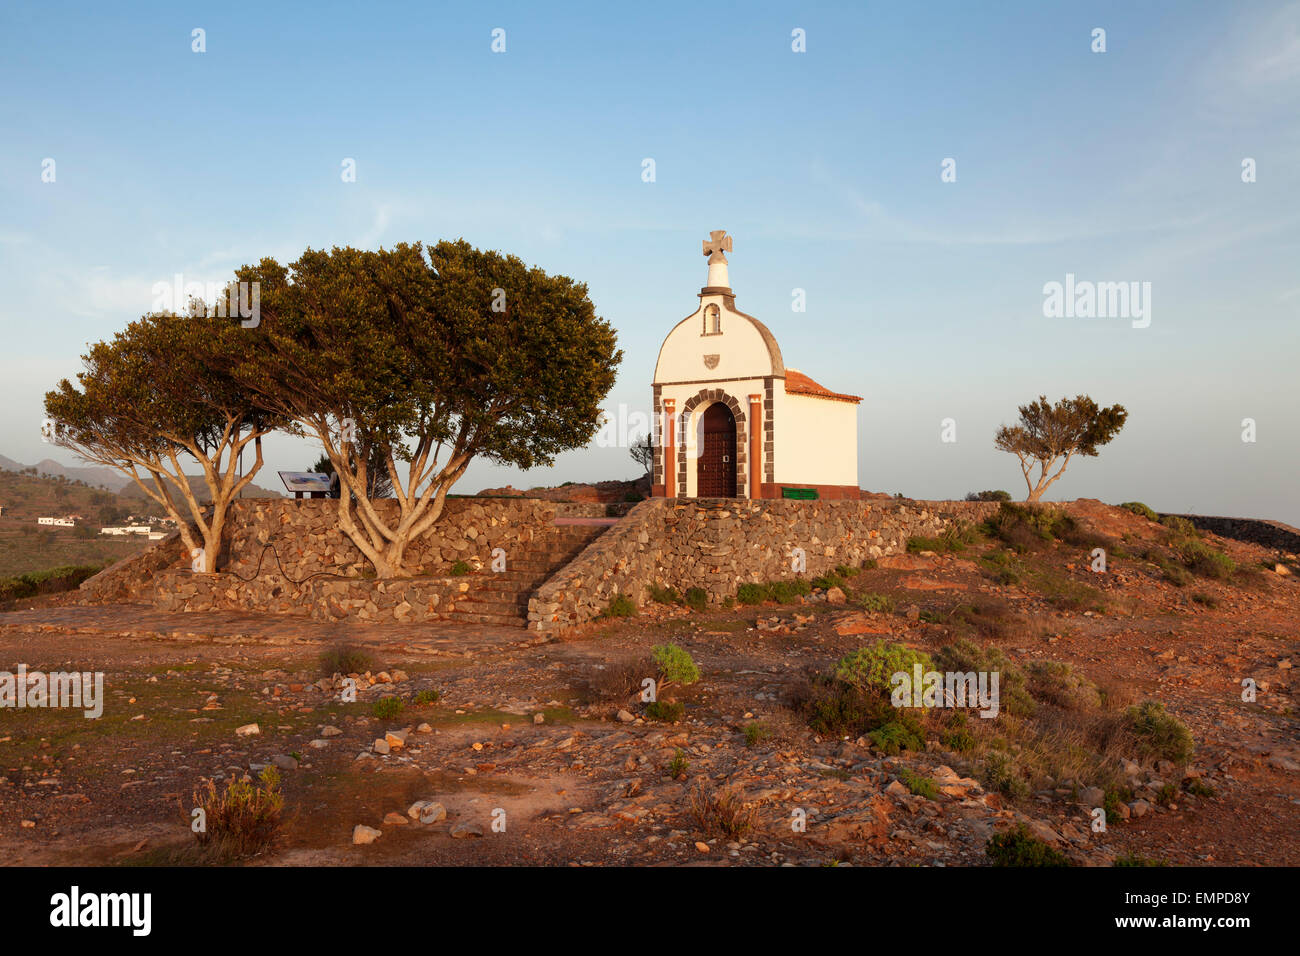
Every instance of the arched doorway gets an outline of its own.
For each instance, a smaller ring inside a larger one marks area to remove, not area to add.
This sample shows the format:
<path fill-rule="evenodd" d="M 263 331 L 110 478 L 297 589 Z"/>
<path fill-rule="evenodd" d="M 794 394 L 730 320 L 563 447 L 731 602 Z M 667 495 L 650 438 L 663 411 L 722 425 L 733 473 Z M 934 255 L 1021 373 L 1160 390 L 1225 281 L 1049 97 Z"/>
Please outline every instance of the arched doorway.
<path fill-rule="evenodd" d="M 697 463 L 697 497 L 734 497 L 736 493 L 737 466 L 736 461 L 736 423 L 734 415 L 725 404 L 718 402 L 707 407 L 702 419 L 702 451 Z"/>

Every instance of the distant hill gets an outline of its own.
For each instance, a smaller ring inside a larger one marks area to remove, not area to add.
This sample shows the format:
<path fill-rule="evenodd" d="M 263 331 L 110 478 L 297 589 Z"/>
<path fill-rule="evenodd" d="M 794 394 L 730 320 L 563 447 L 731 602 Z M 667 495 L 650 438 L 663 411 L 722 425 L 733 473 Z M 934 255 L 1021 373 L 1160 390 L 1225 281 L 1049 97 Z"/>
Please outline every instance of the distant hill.
<path fill-rule="evenodd" d="M 67 466 L 48 458 L 33 465 L 25 465 L 0 454 L 0 469 L 17 472 L 34 467 L 39 475 L 60 476 L 73 480 L 78 480 L 92 487 L 103 488 L 117 492 L 131 482 L 115 469 L 99 466 L 85 467 Z"/>
<path fill-rule="evenodd" d="M 200 503 L 209 503 L 211 499 L 203 475 L 186 475 L 190 486 Z M 243 490 L 241 497 L 248 498 L 272 498 L 285 497 L 282 493 L 261 487 L 254 482 Z M 142 490 L 132 482 L 122 489 L 118 496 L 125 502 L 139 502 L 146 499 Z M 179 492 L 174 482 L 169 482 L 175 492 Z M 152 504 L 152 499 L 148 499 L 152 507 L 157 507 Z"/>

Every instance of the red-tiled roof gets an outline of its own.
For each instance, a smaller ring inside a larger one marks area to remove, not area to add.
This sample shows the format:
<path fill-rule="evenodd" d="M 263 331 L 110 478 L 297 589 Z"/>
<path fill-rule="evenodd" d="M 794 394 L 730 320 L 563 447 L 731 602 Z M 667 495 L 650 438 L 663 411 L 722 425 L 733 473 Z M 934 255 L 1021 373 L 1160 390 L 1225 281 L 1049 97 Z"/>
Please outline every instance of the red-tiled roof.
<path fill-rule="evenodd" d="M 785 390 L 787 394 L 797 394 L 855 403 L 860 403 L 863 399 L 859 396 L 832 392 L 802 373 L 794 369 L 786 368 Z"/>

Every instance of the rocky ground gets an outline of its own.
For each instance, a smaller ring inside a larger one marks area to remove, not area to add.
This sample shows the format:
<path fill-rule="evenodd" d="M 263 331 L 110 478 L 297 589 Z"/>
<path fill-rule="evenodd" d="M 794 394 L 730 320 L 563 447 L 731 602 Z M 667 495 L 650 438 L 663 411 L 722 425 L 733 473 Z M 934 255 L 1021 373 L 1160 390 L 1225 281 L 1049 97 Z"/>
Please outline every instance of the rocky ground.
<path fill-rule="evenodd" d="M 1112 558 L 1104 575 L 1089 571 L 1088 552 L 1061 542 L 1025 559 L 1053 575 L 1048 584 L 999 584 L 980 559 L 998 548 L 985 540 L 958 551 L 897 556 L 795 604 L 692 611 L 678 605 L 648 605 L 638 617 L 599 623 L 561 641 L 538 641 L 523 630 L 409 625 L 345 628 L 238 614 L 166 614 L 138 606 L 64 607 L 49 599 L 0 616 L 0 667 L 104 671 L 108 703 L 97 721 L 61 710 L 0 710 L 0 858 L 10 864 L 158 864 L 194 861 L 189 821 L 196 788 L 275 765 L 281 774 L 286 820 L 281 840 L 252 864 L 422 864 L 985 865 L 989 836 L 1020 821 L 1079 865 L 1107 865 L 1133 855 L 1180 865 L 1300 865 L 1300 761 L 1292 670 L 1300 597 L 1293 557 L 1237 542 L 1206 538 L 1251 572 L 1227 581 L 1198 578 L 1178 588 L 1140 557 Z M 1127 789 L 1104 833 L 1090 825 L 1102 794 L 1090 780 L 1040 777 L 1019 795 L 982 784 L 980 753 L 948 751 L 935 732 L 924 751 L 885 755 L 866 738 L 818 738 L 792 707 L 792 694 L 804 675 L 879 637 L 933 651 L 960 636 L 999 646 L 1017 665 L 1059 660 L 1121 701 L 1156 698 L 1190 727 L 1197 744 L 1190 766 L 1179 766 L 1133 752 L 1116 755 Z M 686 707 L 675 724 L 650 719 L 639 696 L 618 690 L 617 672 L 637 678 L 653 646 L 670 640 L 690 652 L 703 675 L 698 684 L 664 691 Z M 1160 538 L 1160 526 L 1116 509 L 1082 507 L 1079 519 L 1127 555 Z M 343 675 L 323 675 L 320 655 L 346 641 L 371 657 L 351 702 Z M 733 798 L 737 824 L 729 834 L 694 812 L 692 805 Z M 996 622 L 971 634 L 952 609 L 981 601 L 999 609 Z M 387 696 L 405 703 L 400 716 L 378 719 L 374 703 Z M 889 595 L 892 610 L 869 610 L 866 595 Z M 1098 594 L 1101 611 L 1060 596 Z M 1241 679 L 1253 678 L 1259 696 L 1243 702 Z"/>

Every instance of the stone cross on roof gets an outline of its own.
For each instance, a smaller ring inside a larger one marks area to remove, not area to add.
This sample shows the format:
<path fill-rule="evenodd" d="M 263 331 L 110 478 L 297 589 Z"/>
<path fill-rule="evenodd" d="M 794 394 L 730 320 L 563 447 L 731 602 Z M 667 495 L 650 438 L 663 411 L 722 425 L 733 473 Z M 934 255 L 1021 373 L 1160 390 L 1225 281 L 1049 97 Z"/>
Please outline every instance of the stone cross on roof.
<path fill-rule="evenodd" d="M 712 230 L 710 234 L 711 239 L 703 241 L 703 254 L 709 257 L 707 262 L 711 265 L 717 263 L 726 263 L 727 259 L 723 253 L 732 251 L 732 237 L 726 234 L 726 230 Z"/>

